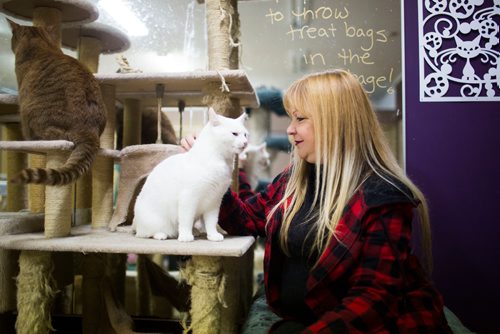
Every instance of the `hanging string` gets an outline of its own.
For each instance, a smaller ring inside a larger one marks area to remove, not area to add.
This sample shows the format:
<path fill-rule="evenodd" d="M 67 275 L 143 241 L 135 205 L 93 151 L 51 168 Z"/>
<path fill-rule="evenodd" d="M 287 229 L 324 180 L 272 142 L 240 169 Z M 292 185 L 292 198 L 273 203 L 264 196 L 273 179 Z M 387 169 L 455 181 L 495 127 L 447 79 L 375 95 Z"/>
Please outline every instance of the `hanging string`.
<path fill-rule="evenodd" d="M 232 27 L 233 22 L 232 15 L 229 15 L 229 30 L 228 28 L 229 34 L 229 38 L 231 47 L 238 47 L 242 44 L 240 42 L 236 43 L 235 43 L 231 33 Z"/>
<path fill-rule="evenodd" d="M 225 79 L 221 73 L 219 72 L 221 71 L 216 70 L 221 80 L 221 86 L 220 88 L 221 92 L 230 92 L 230 90 L 227 84 L 226 83 Z"/>

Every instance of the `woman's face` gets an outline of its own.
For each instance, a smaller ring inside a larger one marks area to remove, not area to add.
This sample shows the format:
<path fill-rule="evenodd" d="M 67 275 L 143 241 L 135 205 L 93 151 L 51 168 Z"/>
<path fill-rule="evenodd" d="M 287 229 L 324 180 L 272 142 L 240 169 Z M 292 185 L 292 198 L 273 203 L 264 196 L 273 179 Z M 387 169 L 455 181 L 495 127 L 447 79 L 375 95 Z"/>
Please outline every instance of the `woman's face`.
<path fill-rule="evenodd" d="M 316 163 L 315 149 L 314 128 L 312 119 L 307 117 L 297 110 L 292 113 L 292 118 L 290 124 L 287 129 L 287 133 L 292 144 L 296 149 L 295 151 L 301 159 L 303 159 L 309 163 Z"/>

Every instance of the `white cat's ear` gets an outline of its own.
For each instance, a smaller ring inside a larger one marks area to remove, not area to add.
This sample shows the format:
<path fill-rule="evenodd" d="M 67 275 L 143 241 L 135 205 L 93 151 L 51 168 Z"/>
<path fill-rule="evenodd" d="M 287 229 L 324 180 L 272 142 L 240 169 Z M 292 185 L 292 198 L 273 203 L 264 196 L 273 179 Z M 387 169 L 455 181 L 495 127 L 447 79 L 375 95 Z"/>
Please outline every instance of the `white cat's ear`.
<path fill-rule="evenodd" d="M 213 108 L 210 107 L 208 111 L 208 115 L 209 121 L 213 126 L 218 126 L 220 123 L 219 117 Z"/>
<path fill-rule="evenodd" d="M 237 119 L 242 123 L 244 123 L 248 118 L 248 114 L 245 112 L 243 112 Z"/>
<path fill-rule="evenodd" d="M 264 151 L 266 149 L 266 145 L 267 146 L 265 141 L 261 143 L 258 147 L 261 151 Z"/>

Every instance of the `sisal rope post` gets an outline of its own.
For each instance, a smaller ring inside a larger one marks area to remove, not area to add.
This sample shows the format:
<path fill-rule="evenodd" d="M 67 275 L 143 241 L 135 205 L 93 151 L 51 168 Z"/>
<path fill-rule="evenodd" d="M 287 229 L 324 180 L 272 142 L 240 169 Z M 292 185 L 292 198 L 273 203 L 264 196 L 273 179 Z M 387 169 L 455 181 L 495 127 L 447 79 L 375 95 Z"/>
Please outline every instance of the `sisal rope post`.
<path fill-rule="evenodd" d="M 224 260 L 224 271 L 227 275 L 228 289 L 225 288 L 225 284 L 220 284 L 217 289 L 213 288 L 212 295 L 202 289 L 198 293 L 194 286 L 203 285 L 203 275 L 194 275 L 191 297 L 192 308 L 191 313 L 192 317 L 203 315 L 207 320 L 192 319 L 193 332 L 205 333 L 208 328 L 213 329 L 213 333 L 236 333 L 240 307 L 239 302 L 240 279 L 237 261 L 229 260 Z M 237 69 L 239 65 L 239 46 L 237 42 L 239 38 L 239 17 L 237 11 L 237 0 L 206 0 L 206 7 L 208 46 L 209 70 Z M 241 107 L 238 99 L 231 98 L 230 90 L 221 74 L 221 83 L 210 83 L 206 85 L 204 101 L 208 106 L 212 107 L 224 116 L 235 118 L 241 114 Z M 232 178 L 232 189 L 238 191 L 238 162 L 235 157 L 234 172 Z M 207 263 L 208 259 L 193 257 L 193 264 L 197 270 L 209 270 L 201 267 Z M 221 291 L 221 295 L 226 297 L 227 308 L 221 309 L 220 300 L 213 297 L 214 291 Z M 196 304 L 204 305 L 202 301 L 196 301 L 200 298 L 206 298 L 209 305 L 213 305 L 211 310 L 206 310 Z M 216 270 L 222 270 L 222 259 L 217 259 Z M 214 317 L 221 319 L 219 323 L 210 324 Z M 210 312 L 205 317 L 204 312 Z M 209 274 L 216 274 L 213 270 Z M 207 295 L 197 296 L 203 293 Z M 203 325 L 197 325 L 199 321 Z"/>
<path fill-rule="evenodd" d="M 75 225 L 89 224 L 91 221 L 92 193 L 92 174 L 91 171 L 81 176 L 77 181 L 75 186 L 76 200 L 74 204 L 75 208 Z M 96 38 L 80 36 L 77 46 L 77 59 L 93 73 L 98 73 L 99 56 L 102 51 L 102 42 Z"/>
<path fill-rule="evenodd" d="M 215 70 L 228 69 L 230 65 L 230 55 L 232 46 L 230 44 L 230 32 L 229 28 L 230 22 L 229 16 L 233 11 L 229 0 L 207 0 L 206 3 L 205 9 L 207 21 L 208 57 L 208 66 L 210 70 Z"/>
<path fill-rule="evenodd" d="M 28 184 L 28 207 L 30 212 L 35 213 L 43 213 L 45 209 L 45 185 L 37 184 Z M 28 166 L 31 168 L 46 168 L 46 158 L 44 155 L 32 154 L 28 154 Z"/>
<path fill-rule="evenodd" d="M 70 235 L 71 225 L 71 202 L 72 184 L 67 185 L 57 186 L 46 186 L 45 195 L 46 199 L 45 212 L 45 220 L 44 224 L 45 230 L 45 235 L 47 238 L 62 237 Z M 69 155 L 69 152 L 59 151 L 50 151 L 47 155 L 47 168 L 57 168 L 63 165 L 66 161 Z"/>
<path fill-rule="evenodd" d="M 97 156 L 94 162 L 92 170 L 92 228 L 106 228 L 111 220 L 113 209 L 113 159 L 107 157 Z M 115 113 L 115 88 L 111 85 L 101 85 L 101 90 L 107 114 L 107 120 L 105 129 L 101 135 L 100 140 L 100 144 L 101 148 L 110 149 L 114 149 Z"/>
<path fill-rule="evenodd" d="M 29 251 L 22 251 L 19 260 L 19 274 L 17 278 L 17 306 L 18 314 L 16 322 L 16 332 L 19 334 L 41 334 L 50 333 L 53 329 L 51 325 L 51 309 L 54 297 L 56 293 L 55 288 L 55 283 L 52 277 L 53 266 L 50 253 L 49 252 Z"/>
<path fill-rule="evenodd" d="M 26 194 L 26 186 L 22 184 L 15 184 L 11 182 L 7 182 L 7 199 L 6 212 L 16 212 L 26 208 L 25 200 Z M 7 181 L 11 179 L 19 173 L 25 167 L 26 163 L 25 154 L 13 151 L 2 151 L 3 157 L 3 161 L 7 161 L 6 168 Z M 3 128 L 2 139 L 6 141 L 13 141 L 22 140 L 22 135 L 19 123 L 7 123 Z"/>
<path fill-rule="evenodd" d="M 225 288 L 225 278 L 223 274 L 222 259 L 219 257 L 193 256 L 181 270 L 181 276 L 192 286 L 191 291 L 191 308 L 190 312 L 191 318 L 191 323 L 188 329 L 184 323 L 184 334 L 187 334 L 191 329 L 193 334 L 203 333 L 204 334 L 221 333 L 221 309 L 224 303 L 223 297 Z"/>

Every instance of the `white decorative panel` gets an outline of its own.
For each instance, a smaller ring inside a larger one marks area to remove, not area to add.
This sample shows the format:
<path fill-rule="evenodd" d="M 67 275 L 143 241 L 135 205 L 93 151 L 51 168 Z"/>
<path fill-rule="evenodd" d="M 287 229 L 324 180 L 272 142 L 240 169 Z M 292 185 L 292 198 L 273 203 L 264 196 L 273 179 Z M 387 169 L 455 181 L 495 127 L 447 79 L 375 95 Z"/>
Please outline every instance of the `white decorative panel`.
<path fill-rule="evenodd" d="M 419 8 L 420 94 L 420 101 L 500 101 L 500 0 L 418 0 Z"/>

